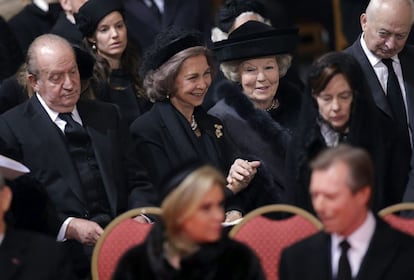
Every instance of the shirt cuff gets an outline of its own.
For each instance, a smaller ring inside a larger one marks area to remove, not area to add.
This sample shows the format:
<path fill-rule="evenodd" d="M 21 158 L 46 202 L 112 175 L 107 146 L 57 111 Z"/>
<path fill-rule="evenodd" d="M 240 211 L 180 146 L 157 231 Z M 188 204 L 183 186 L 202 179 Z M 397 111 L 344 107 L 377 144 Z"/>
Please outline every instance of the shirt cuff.
<path fill-rule="evenodd" d="M 66 236 L 66 231 L 68 226 L 70 222 L 70 221 L 74 219 L 74 217 L 70 217 L 66 219 L 60 228 L 60 229 L 57 236 L 56 240 L 60 242 L 63 242 L 67 240 L 65 234 Z"/>

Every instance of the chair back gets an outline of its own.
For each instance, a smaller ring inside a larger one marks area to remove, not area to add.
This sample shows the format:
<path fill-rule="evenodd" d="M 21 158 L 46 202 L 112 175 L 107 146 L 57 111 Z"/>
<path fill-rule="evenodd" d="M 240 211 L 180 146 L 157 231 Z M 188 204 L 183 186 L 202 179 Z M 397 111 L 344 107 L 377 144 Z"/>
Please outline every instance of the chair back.
<path fill-rule="evenodd" d="M 414 236 L 414 206 L 414 202 L 407 202 L 403 203 L 399 203 L 385 208 L 379 211 L 378 215 L 393 227 L 401 231 Z M 403 211 L 413 211 L 411 214 L 411 217 L 400 216 L 399 213 Z"/>
<path fill-rule="evenodd" d="M 131 248 L 142 243 L 145 239 L 153 224 L 143 224 L 136 221 L 132 218 L 142 214 L 155 215 L 161 215 L 161 209 L 157 207 L 146 207 L 129 210 L 116 218 L 105 228 L 103 233 L 97 242 L 94 248 L 92 258 L 92 263 L 91 267 L 93 280 L 110 280 L 119 260 L 124 253 Z"/>
<path fill-rule="evenodd" d="M 280 256 L 283 249 L 288 246 L 317 232 L 322 229 L 322 225 L 317 218 L 308 212 L 300 208 L 291 205 L 279 204 L 275 204 L 258 208 L 247 214 L 240 223 L 235 226 L 229 233 L 230 237 L 242 242 L 249 246 L 258 255 L 265 273 L 267 280 L 274 280 L 278 279 L 278 269 Z M 283 219 L 273 219 L 262 215 L 265 214 L 278 214 L 287 213 L 292 214 L 288 217 Z"/>

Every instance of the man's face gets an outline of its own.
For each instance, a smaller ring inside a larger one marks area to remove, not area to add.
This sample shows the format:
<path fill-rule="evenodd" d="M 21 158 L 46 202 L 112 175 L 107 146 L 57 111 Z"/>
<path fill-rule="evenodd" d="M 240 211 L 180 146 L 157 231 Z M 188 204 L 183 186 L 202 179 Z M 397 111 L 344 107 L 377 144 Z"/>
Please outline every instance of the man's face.
<path fill-rule="evenodd" d="M 70 46 L 60 44 L 56 45 L 48 46 L 43 46 L 36 52 L 38 74 L 29 76 L 30 81 L 33 88 L 44 100 L 49 108 L 57 112 L 71 112 L 79 99 L 81 90 L 80 89 L 80 78 L 74 53 Z"/>
<path fill-rule="evenodd" d="M 329 233 L 335 233 L 344 236 L 348 236 L 364 222 L 367 212 L 367 205 L 370 194 L 370 190 L 367 186 L 352 194 L 348 181 L 349 169 L 345 163 L 341 162 L 336 162 L 325 170 L 314 170 L 311 177 L 310 190 L 313 207 L 324 226 L 324 230 Z"/>
<path fill-rule="evenodd" d="M 369 50 L 374 54 L 380 58 L 390 58 L 397 54 L 403 49 L 411 29 L 412 21 L 411 9 L 406 5 L 391 5 L 387 3 L 384 3 L 373 13 L 369 15 L 365 14 L 361 14 L 361 26 L 364 33 L 364 39 Z"/>

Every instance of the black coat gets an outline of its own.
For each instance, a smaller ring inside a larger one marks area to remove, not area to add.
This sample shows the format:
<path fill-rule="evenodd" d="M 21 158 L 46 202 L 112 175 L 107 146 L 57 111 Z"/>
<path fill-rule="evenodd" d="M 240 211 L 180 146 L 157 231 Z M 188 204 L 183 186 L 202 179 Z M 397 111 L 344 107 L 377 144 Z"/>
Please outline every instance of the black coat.
<path fill-rule="evenodd" d="M 16 37 L 5 20 L 0 16 L 0 69 L 0 83 L 6 78 L 16 73 L 18 67 L 22 64 L 24 60 L 24 56 L 17 41 Z"/>
<path fill-rule="evenodd" d="M 1 114 L 14 107 L 24 102 L 29 98 L 28 94 L 27 89 L 18 82 L 16 74 L 4 80 L 0 87 L 0 114 Z"/>
<path fill-rule="evenodd" d="M 201 160 L 214 166 L 220 170 L 226 175 L 233 161 L 230 157 L 232 153 L 233 148 L 226 139 L 221 121 L 214 117 L 209 115 L 200 107 L 196 107 L 194 111 L 194 115 L 202 134 L 202 137 L 196 137 L 185 117 L 168 102 L 157 102 L 152 106 L 151 110 L 139 117 L 132 123 L 130 130 L 136 153 L 136 157 L 141 161 L 142 165 L 147 168 L 152 183 L 157 187 L 162 200 L 163 191 L 161 188 L 162 182 L 170 175 L 170 173 L 189 161 L 197 160 Z"/>
<path fill-rule="evenodd" d="M 388 119 L 393 122 L 392 114 L 385 94 L 377 77 L 373 68 L 364 52 L 360 43 L 360 37 L 349 47 L 344 51 L 354 56 L 360 64 L 363 70 L 374 99 L 375 103 Z M 412 73 L 414 73 L 414 65 L 412 62 L 414 59 L 414 46 L 410 45 L 406 45 L 402 51 L 398 55 L 399 60 L 400 60 L 406 95 L 407 108 L 409 128 L 411 132 L 411 143 L 414 143 L 414 135 L 412 125 L 414 122 L 414 77 Z M 408 181 L 407 188 L 398 189 L 393 200 L 394 203 L 401 202 L 404 193 L 404 200 L 410 201 L 414 201 L 414 152 L 411 152 L 411 167 L 408 176 L 408 172 L 400 179 Z M 402 161 L 401 164 L 405 164 Z"/>
<path fill-rule="evenodd" d="M 414 257 L 414 241 L 413 237 L 398 231 L 392 228 L 387 224 L 377 218 L 377 222 L 373 237 L 369 242 L 369 247 L 363 259 L 358 273 L 356 277 L 357 280 L 395 280 L 393 279 L 406 280 L 413 279 L 414 271 L 412 264 Z M 282 280 L 328 280 L 332 279 L 331 258 L 331 236 L 325 232 L 320 232 L 289 247 L 282 252 L 279 270 L 279 279 Z"/>
<path fill-rule="evenodd" d="M 395 129 L 388 118 L 376 108 L 370 92 L 355 94 L 351 111 L 348 135 L 344 142 L 367 150 L 374 163 L 375 182 L 372 200 L 372 207 L 375 212 L 386 206 L 397 202 L 402 196 L 402 191 L 405 187 L 408 170 L 408 162 L 409 152 L 405 150 L 405 146 L 400 144 Z M 289 189 L 293 191 L 295 204 L 313 213 L 309 192 L 309 187 L 311 171 L 308 164 L 327 146 L 322 136 L 317 119 L 319 117 L 318 106 L 314 98 L 309 94 L 305 96 L 300 117 L 300 125 L 290 144 L 288 149 L 286 170 L 288 175 Z"/>
<path fill-rule="evenodd" d="M 28 48 L 32 41 L 37 37 L 41 35 L 49 32 L 55 23 L 59 15 L 60 11 L 62 11 L 61 7 L 59 3 L 49 4 L 49 11 L 45 12 L 33 3 L 26 6 L 18 13 L 11 18 L 10 18 L 8 22 L 19 43 L 20 47 L 24 54 L 26 54 Z"/>
<path fill-rule="evenodd" d="M 153 42 L 156 35 L 161 31 L 172 25 L 179 26 L 188 29 L 192 29 L 200 31 L 203 35 L 204 40 L 209 43 L 210 39 L 211 29 L 211 19 L 209 2 L 204 0 L 164 0 L 164 12 L 160 21 L 155 14 L 143 1 L 129 0 L 122 0 L 125 7 L 125 16 L 126 24 L 128 28 L 128 32 L 135 42 L 139 42 L 143 50 L 148 48 Z"/>
<path fill-rule="evenodd" d="M 72 269 L 72 265 L 66 254 L 62 244 L 59 244 L 51 238 L 32 232 L 18 231 L 7 227 L 5 235 L 0 247 L 0 268 L 2 280 L 25 280 L 29 279 L 36 280 L 54 280 L 58 279 L 67 280 L 72 280 L 77 279 L 73 273 Z"/>
<path fill-rule="evenodd" d="M 0 117 L 0 137 L 5 141 L 4 153 L 26 165 L 31 171 L 32 175 L 45 187 L 51 199 L 57 208 L 62 221 L 71 216 L 88 218 L 88 213 L 79 178 L 67 148 L 63 135 L 49 117 L 41 105 L 36 96 L 26 102 L 7 112 Z M 131 207 L 147 206 L 151 204 L 152 187 L 146 180 L 145 172 L 139 174 L 140 170 L 129 170 L 131 162 L 128 153 L 128 139 L 126 130 L 120 123 L 119 114 L 113 105 L 89 101 L 79 101 L 77 107 L 85 128 L 90 136 L 110 206 L 110 212 L 113 218 L 129 207 L 127 197 L 129 189 L 133 190 L 131 200 Z"/>
<path fill-rule="evenodd" d="M 249 187 L 238 195 L 244 198 L 244 202 L 241 202 L 240 208 L 247 212 L 261 206 L 269 204 L 287 202 L 287 198 L 284 197 L 286 185 L 284 165 L 287 146 L 291 136 L 287 129 L 283 128 L 277 121 L 276 115 L 283 116 L 291 113 L 286 109 L 281 109 L 285 112 L 278 114 L 276 113 L 272 114 L 260 109 L 255 109 L 253 104 L 241 90 L 241 88 L 228 81 L 223 81 L 217 86 L 217 90 L 224 98 L 209 110 L 209 114 L 217 117 L 223 122 L 225 131 L 228 136 L 237 147 L 243 157 L 252 160 L 259 160 L 261 165 L 250 187 Z M 292 116 L 298 114 L 294 111 Z M 291 119 L 287 115 L 285 119 Z"/>
<path fill-rule="evenodd" d="M 247 279 L 256 280 L 265 279 L 258 257 L 246 246 L 234 240 L 230 239 L 224 233 L 220 241 L 202 245 L 198 251 L 193 254 L 182 259 L 180 269 L 176 270 L 168 263 L 163 254 L 163 243 L 164 231 L 158 223 L 153 227 L 144 244 L 140 245 L 129 250 L 121 259 L 112 278 L 114 280 L 126 280 L 139 279 L 154 280 L 158 279 L 167 280 L 178 279 L 182 280 L 189 279 L 211 280 L 216 279 L 240 280 Z"/>

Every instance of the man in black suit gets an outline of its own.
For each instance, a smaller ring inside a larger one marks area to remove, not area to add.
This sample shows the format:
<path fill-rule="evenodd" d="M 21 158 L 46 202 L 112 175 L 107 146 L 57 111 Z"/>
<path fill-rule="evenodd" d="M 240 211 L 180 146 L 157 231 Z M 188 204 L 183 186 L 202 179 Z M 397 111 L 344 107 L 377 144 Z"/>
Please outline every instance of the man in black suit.
<path fill-rule="evenodd" d="M 111 104 L 80 100 L 80 79 L 73 49 L 64 38 L 47 33 L 37 38 L 29 48 L 27 62 L 28 80 L 36 94 L 26 102 L 3 114 L 0 118 L 0 137 L 5 143 L 3 153 L 21 162 L 30 168 L 33 175 L 45 188 L 58 213 L 60 227 L 52 231 L 59 240 L 65 241 L 76 261 L 76 265 L 80 274 L 89 272 L 89 259 L 94 245 L 102 233 L 105 226 L 115 217 L 129 208 L 152 205 L 156 201 L 151 184 L 147 180 L 146 174 L 129 153 L 129 135 L 121 120 L 117 108 Z"/>
<path fill-rule="evenodd" d="M 402 171 L 406 169 L 407 176 L 402 178 L 400 185 L 387 192 L 388 204 L 394 204 L 402 201 L 405 191 L 410 200 L 414 202 L 414 155 L 411 151 L 414 140 L 414 133 L 413 129 L 414 119 L 414 46 L 406 44 L 414 19 L 414 3 L 410 0 L 370 0 L 365 12 L 360 16 L 360 21 L 363 32 L 355 42 L 344 51 L 355 57 L 361 65 L 377 106 L 386 116 L 393 120 L 395 125 L 401 131 L 400 135 L 401 145 L 405 147 L 409 156 L 411 152 L 411 168 L 410 167 L 410 157 L 403 156 L 400 164 Z M 389 82 L 394 72 L 398 80 L 399 92 L 397 96 L 401 105 L 397 106 L 391 101 L 388 87 L 393 83 Z M 391 63 L 393 71 L 389 71 L 386 59 L 392 59 Z"/>
<path fill-rule="evenodd" d="M 289 247 L 282 252 L 279 270 L 280 280 L 287 280 L 298 279 L 302 280 L 311 279 L 325 280 L 332 279 L 366 279 L 373 280 L 412 279 L 414 274 L 414 268 L 411 263 L 414 258 L 414 238 L 396 230 L 375 216 L 369 209 L 369 201 L 371 196 L 374 177 L 372 161 L 366 151 L 346 145 L 341 145 L 334 148 L 328 149 L 321 153 L 311 164 L 312 172 L 310 186 L 310 190 L 313 206 L 324 227 L 324 230 Z"/>
<path fill-rule="evenodd" d="M 3 176 L 7 179 L 11 180 L 27 171 L 23 171 L 24 166 L 12 161 L 5 157 L 0 155 L 0 268 L 2 280 L 23 280 L 27 279 L 42 280 L 49 280 L 62 279 L 67 280 L 76 279 L 72 271 L 71 264 L 66 255 L 63 247 L 51 238 L 37 233 L 17 230 L 9 226 L 5 221 L 5 215 L 9 208 L 12 201 L 12 192 L 8 185 L 6 185 Z M 9 165 L 12 163 L 13 167 Z"/>
<path fill-rule="evenodd" d="M 57 0 L 36 0 L 38 1 L 33 1 L 12 17 L 8 21 L 9 26 L 16 37 L 23 54 L 26 54 L 28 48 L 31 42 L 38 36 L 49 32 L 55 23 L 61 10 L 60 5 Z"/>
<path fill-rule="evenodd" d="M 128 34 L 137 44 L 138 42 L 144 51 L 152 44 L 156 35 L 163 30 L 172 25 L 179 26 L 186 29 L 193 29 L 201 32 L 206 43 L 210 41 L 211 31 L 212 26 L 211 21 L 210 1 L 202 0 L 122 0 L 125 8 L 125 18 L 128 29 Z"/>

